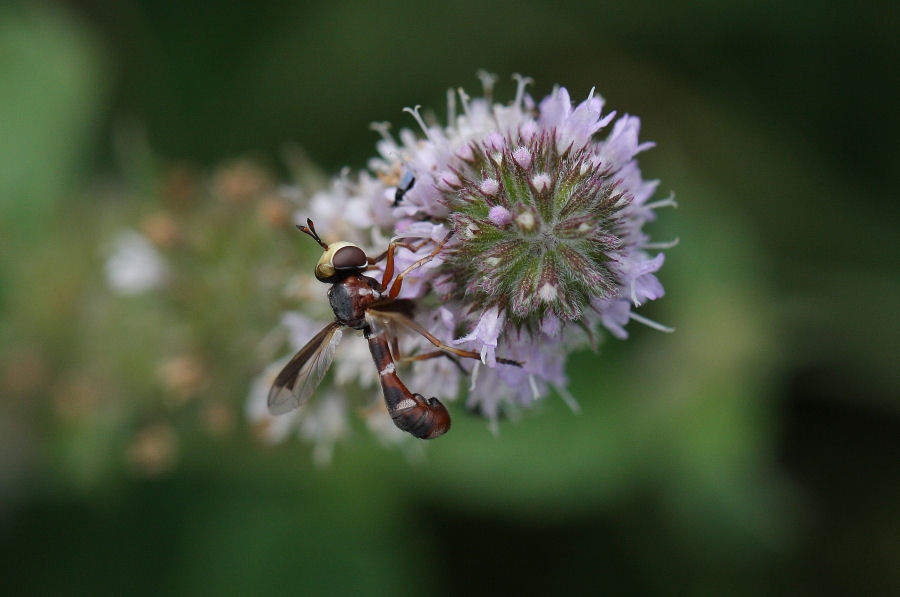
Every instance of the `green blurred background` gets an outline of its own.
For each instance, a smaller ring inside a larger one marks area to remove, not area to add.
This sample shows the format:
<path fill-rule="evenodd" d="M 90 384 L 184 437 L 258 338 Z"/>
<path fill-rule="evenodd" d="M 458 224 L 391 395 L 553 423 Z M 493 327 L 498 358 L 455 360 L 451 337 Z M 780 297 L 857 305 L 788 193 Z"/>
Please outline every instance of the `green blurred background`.
<path fill-rule="evenodd" d="M 0 9 L 0 555 L 6 594 L 503 594 L 618 593 L 659 595 L 900 594 L 900 333 L 897 235 L 899 16 L 896 3 L 753 2 L 455 2 L 448 5 L 174 0 L 83 0 L 5 3 Z M 658 240 L 681 237 L 660 274 L 668 295 L 640 312 L 679 329 L 669 336 L 631 324 L 632 338 L 573 356 L 567 368 L 584 413 L 576 417 L 556 397 L 492 435 L 482 421 L 453 404 L 454 429 L 417 463 L 378 443 L 360 426 L 336 450 L 331 468 L 314 467 L 309 446 L 295 439 L 273 447 L 260 442 L 241 411 L 251 380 L 267 362 L 258 348 L 285 308 L 297 306 L 279 293 L 285 271 L 308 271 L 313 255 L 284 222 L 286 205 L 273 197 L 276 183 L 365 165 L 377 136 L 366 127 L 372 120 L 411 125 L 401 107 L 421 103 L 443 117 L 445 88 L 460 85 L 477 94 L 479 67 L 500 74 L 497 98 L 511 97 L 513 71 L 531 75 L 538 98 L 558 82 L 582 99 L 595 84 L 612 109 L 642 116 L 642 138 L 659 144 L 640 158 L 645 177 L 662 179 L 660 194 L 676 191 L 680 209 L 664 212 L 650 230 Z M 125 298 L 109 291 L 102 270 L 109 241 L 125 228 L 140 229 L 158 244 L 175 272 L 164 289 Z"/>

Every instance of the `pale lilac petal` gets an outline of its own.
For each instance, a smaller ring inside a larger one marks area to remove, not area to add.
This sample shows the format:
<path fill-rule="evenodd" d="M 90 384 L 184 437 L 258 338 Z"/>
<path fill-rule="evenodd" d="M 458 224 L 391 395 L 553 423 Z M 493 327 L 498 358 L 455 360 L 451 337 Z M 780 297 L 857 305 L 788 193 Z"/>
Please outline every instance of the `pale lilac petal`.
<path fill-rule="evenodd" d="M 571 100 L 568 92 L 565 87 L 560 87 L 552 94 L 540 102 L 540 116 L 537 123 L 548 130 L 561 125 L 572 111 Z"/>
<path fill-rule="evenodd" d="M 600 307 L 602 311 L 601 320 L 602 324 L 616 337 L 620 339 L 627 339 L 628 334 L 624 327 L 628 322 L 630 318 L 631 303 L 626 300 L 611 300 L 603 303 Z"/>
<path fill-rule="evenodd" d="M 474 329 L 467 335 L 452 341 L 457 345 L 472 342 L 474 350 L 481 353 L 482 362 L 492 368 L 496 363 L 495 351 L 499 337 L 503 331 L 503 323 L 506 317 L 496 307 L 492 307 L 483 313 Z"/>
<path fill-rule="evenodd" d="M 512 215 L 507 208 L 497 205 L 491 208 L 489 212 L 489 219 L 497 226 L 502 228 L 512 221 Z"/>

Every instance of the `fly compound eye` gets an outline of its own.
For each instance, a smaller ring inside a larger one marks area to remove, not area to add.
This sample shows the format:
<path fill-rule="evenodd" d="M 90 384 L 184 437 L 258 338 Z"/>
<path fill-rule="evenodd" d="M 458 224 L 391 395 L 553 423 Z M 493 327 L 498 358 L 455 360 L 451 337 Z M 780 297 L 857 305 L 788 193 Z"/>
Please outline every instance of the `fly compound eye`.
<path fill-rule="evenodd" d="M 365 267 L 368 263 L 366 255 L 360 248 L 354 245 L 346 245 L 338 249 L 333 255 L 331 259 L 332 266 L 337 270 L 357 269 Z"/>
<path fill-rule="evenodd" d="M 318 261 L 315 271 L 316 278 L 322 281 L 330 281 L 338 272 L 365 268 L 368 263 L 365 253 L 357 246 L 350 242 L 342 241 L 343 242 L 330 243 Z"/>

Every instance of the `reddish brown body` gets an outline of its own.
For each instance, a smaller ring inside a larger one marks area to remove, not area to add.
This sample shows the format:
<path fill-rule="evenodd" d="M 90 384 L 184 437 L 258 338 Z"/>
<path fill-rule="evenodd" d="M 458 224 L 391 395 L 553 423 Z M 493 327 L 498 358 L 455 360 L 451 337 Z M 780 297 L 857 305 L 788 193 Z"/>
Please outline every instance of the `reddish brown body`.
<path fill-rule="evenodd" d="M 420 439 L 430 439 L 440 436 L 450 429 L 451 422 L 449 412 L 437 398 L 426 399 L 420 394 L 410 392 L 395 373 L 395 364 L 390 352 L 389 346 L 382 331 L 374 331 L 367 325 L 363 330 L 368 342 L 369 348 L 378 370 L 387 408 L 396 426 Z"/>
<path fill-rule="evenodd" d="M 394 300 L 383 301 L 379 281 L 359 273 L 351 273 L 334 282 L 328 293 L 329 300 L 338 322 L 350 328 L 362 330 L 368 342 L 369 348 L 378 371 L 387 409 L 397 427 L 421 439 L 430 439 L 440 436 L 450 428 L 450 415 L 446 408 L 435 398 L 426 399 L 418 393 L 411 393 L 396 374 L 396 366 L 383 330 L 374 330 L 365 317 L 368 308 L 389 307 Z"/>
<path fill-rule="evenodd" d="M 387 410 L 398 428 L 422 439 L 436 438 L 448 431 L 451 424 L 449 412 L 437 398 L 426 398 L 420 394 L 410 392 L 398 377 L 391 346 L 398 346 L 386 338 L 387 330 L 395 325 L 423 336 L 440 350 L 408 357 L 404 360 L 423 360 L 440 356 L 479 359 L 480 354 L 446 345 L 410 318 L 412 307 L 411 301 L 397 299 L 405 274 L 433 258 L 450 238 L 451 232 L 436 247 L 432 253 L 416 262 L 394 277 L 394 252 L 399 245 L 414 250 L 409 244 L 393 242 L 382 256 L 370 260 L 360 248 L 348 242 L 325 244 L 315 231 L 312 222 L 307 220 L 308 226 L 297 226 L 320 244 L 325 251 L 316 267 L 316 278 L 332 285 L 327 294 L 336 319 L 314 337 L 293 357 L 276 377 L 268 396 L 268 408 L 272 415 L 283 414 L 303 405 L 324 377 L 333 358 L 342 326 L 363 331 L 379 375 Z M 382 282 L 362 273 L 383 258 L 387 259 Z M 498 362 L 521 367 L 517 361 L 498 358 Z"/>

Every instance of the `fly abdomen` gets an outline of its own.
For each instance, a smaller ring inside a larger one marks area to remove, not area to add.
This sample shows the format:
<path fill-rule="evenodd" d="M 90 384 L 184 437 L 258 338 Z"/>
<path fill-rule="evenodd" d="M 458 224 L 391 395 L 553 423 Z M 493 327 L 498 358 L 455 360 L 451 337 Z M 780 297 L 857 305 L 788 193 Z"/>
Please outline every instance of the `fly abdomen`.
<path fill-rule="evenodd" d="M 397 427 L 421 439 L 432 439 L 444 434 L 449 430 L 451 422 L 449 413 L 442 403 L 435 397 L 426 400 L 421 394 L 415 393 L 411 398 L 407 398 L 399 403 L 397 410 L 391 413 L 392 419 Z"/>
<path fill-rule="evenodd" d="M 396 374 L 395 365 L 382 331 L 375 332 L 367 325 L 364 330 L 372 356 L 378 370 L 386 406 L 393 421 L 398 428 L 411 434 L 420 439 L 433 439 L 445 433 L 450 427 L 450 414 L 437 398 L 426 399 L 419 393 L 414 394 L 409 391 Z"/>

